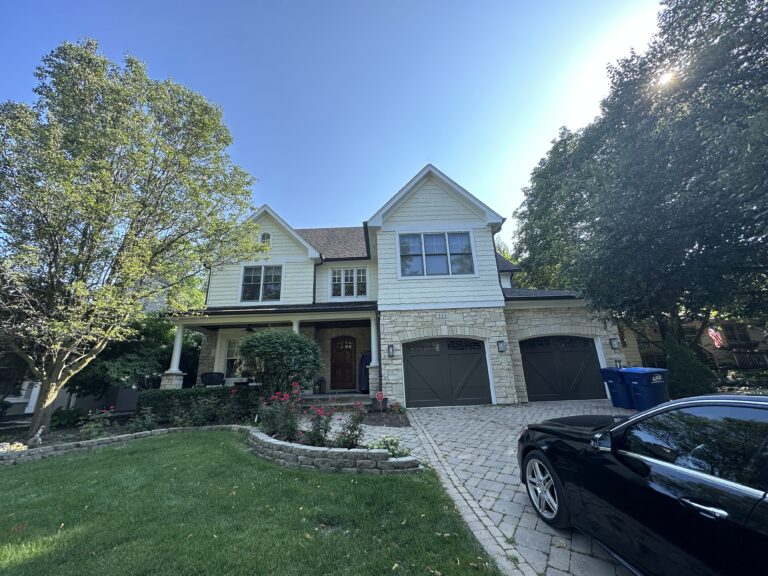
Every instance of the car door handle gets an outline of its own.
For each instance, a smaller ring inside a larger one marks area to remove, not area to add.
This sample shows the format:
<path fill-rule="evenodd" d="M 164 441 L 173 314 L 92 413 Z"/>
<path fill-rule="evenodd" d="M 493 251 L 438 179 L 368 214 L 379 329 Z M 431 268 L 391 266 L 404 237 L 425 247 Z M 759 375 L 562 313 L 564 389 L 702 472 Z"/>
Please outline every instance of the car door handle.
<path fill-rule="evenodd" d="M 724 510 L 717 508 L 703 505 L 686 498 L 681 498 L 680 500 L 682 504 L 698 511 L 703 515 L 715 519 L 724 519 L 728 517 L 728 512 Z"/>

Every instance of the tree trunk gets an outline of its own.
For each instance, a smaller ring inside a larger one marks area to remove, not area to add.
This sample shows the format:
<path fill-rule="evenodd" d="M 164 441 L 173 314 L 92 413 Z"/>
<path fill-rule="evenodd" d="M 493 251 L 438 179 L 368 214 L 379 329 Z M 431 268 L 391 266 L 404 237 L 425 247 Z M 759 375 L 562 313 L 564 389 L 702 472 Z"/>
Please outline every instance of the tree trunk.
<path fill-rule="evenodd" d="M 31 423 L 26 436 L 27 440 L 31 439 L 37 432 L 41 426 L 45 426 L 48 431 L 50 428 L 50 422 L 53 409 L 53 405 L 64 384 L 58 384 L 47 381 L 41 381 L 40 385 L 40 389 Z"/>

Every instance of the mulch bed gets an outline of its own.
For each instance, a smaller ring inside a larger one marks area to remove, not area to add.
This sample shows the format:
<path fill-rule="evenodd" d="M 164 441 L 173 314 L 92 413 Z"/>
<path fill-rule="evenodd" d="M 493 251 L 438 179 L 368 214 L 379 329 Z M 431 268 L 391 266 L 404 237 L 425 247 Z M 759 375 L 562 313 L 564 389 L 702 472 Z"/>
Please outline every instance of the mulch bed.
<path fill-rule="evenodd" d="M 389 411 L 387 412 L 367 412 L 364 417 L 363 424 L 373 426 L 400 427 L 410 427 L 410 423 L 406 414 Z"/>

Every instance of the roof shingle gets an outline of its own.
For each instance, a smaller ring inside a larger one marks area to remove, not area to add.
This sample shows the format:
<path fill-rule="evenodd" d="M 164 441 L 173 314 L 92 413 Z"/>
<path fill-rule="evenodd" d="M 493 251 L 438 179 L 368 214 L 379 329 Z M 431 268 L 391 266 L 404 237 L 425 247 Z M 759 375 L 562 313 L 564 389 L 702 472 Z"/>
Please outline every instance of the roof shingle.
<path fill-rule="evenodd" d="M 369 257 L 366 246 L 364 227 L 338 227 L 336 228 L 322 228 L 296 229 L 295 231 L 310 244 L 319 251 L 324 259 L 365 258 Z"/>

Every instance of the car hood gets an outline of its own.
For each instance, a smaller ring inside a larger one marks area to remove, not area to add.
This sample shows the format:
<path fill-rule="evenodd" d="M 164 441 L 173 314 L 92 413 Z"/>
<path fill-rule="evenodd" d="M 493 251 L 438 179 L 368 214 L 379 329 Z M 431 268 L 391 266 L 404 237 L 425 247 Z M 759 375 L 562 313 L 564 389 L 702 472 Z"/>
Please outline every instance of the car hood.
<path fill-rule="evenodd" d="M 587 438 L 591 438 L 595 434 L 615 425 L 625 419 L 625 417 L 612 416 L 608 415 L 584 415 L 582 416 L 572 416 L 553 419 L 529 426 L 530 429 L 542 430 L 572 437 Z"/>

